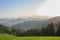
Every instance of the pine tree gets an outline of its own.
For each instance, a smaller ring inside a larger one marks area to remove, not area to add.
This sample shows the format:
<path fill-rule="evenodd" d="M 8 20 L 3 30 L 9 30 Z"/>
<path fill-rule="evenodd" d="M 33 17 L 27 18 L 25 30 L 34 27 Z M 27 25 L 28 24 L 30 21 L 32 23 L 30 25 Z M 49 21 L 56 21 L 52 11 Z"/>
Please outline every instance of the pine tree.
<path fill-rule="evenodd" d="M 49 30 L 48 34 L 51 36 L 54 36 L 55 34 L 54 26 L 52 22 L 49 26 L 48 24 L 48 30 Z"/>
<path fill-rule="evenodd" d="M 54 36 L 55 34 L 54 27 L 53 23 L 49 24 L 47 25 L 49 26 L 42 28 L 41 33 L 43 36 Z"/>
<path fill-rule="evenodd" d="M 60 36 L 60 24 L 59 22 L 56 34 L 58 36 Z"/>

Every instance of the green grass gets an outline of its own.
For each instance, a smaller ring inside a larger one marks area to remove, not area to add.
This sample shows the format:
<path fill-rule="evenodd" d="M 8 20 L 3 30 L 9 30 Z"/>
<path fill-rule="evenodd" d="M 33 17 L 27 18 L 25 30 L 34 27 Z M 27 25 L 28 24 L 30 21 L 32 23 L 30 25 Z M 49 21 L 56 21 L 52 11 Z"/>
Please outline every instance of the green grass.
<path fill-rule="evenodd" d="M 43 36 L 45 37 L 40 36 L 42 37 L 36 37 L 38 36 L 34 37 L 30 36 L 32 37 L 18 37 L 6 34 L 1 34 L 0 32 L 0 40 L 60 40 L 60 37 L 49 37 L 49 36 L 47 37 Z"/>

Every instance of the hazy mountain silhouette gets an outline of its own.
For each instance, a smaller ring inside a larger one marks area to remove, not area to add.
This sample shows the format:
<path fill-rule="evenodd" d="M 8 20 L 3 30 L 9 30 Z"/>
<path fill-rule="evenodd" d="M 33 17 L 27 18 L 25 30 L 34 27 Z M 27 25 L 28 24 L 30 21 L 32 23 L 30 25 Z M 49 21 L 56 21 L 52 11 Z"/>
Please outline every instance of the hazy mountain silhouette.
<path fill-rule="evenodd" d="M 43 21 L 51 18 L 49 17 L 51 16 L 35 16 L 37 15 L 34 16 L 25 18 L 21 18 L 13 19 L 8 19 L 4 20 L 4 18 L 0 23 L 8 26 L 14 25 L 20 23 L 22 23 L 26 21 L 26 22 L 29 21 L 35 20 L 38 21 Z"/>
<path fill-rule="evenodd" d="M 50 19 L 42 21 L 34 20 L 29 21 L 21 23 L 19 23 L 15 25 L 13 25 L 13 27 L 18 28 L 26 29 L 35 28 L 39 28 L 44 27 L 51 23 L 51 22 L 55 23 L 60 22 L 60 16 L 56 16 L 58 17 L 54 17 Z"/>

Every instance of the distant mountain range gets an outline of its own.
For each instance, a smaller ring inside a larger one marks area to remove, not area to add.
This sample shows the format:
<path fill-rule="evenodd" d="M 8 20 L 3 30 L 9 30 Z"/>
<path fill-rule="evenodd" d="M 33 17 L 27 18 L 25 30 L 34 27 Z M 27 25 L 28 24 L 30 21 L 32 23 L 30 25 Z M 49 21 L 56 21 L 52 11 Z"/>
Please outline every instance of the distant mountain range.
<path fill-rule="evenodd" d="M 3 23 L 13 20 L 14 19 L 12 19 L 0 18 L 0 24 Z"/>
<path fill-rule="evenodd" d="M 40 21 L 46 20 L 49 19 L 49 15 L 47 19 L 45 16 L 40 16 L 42 17 L 38 16 L 32 16 L 34 17 L 22 18 L 13 19 L 15 18 L 12 19 L 10 18 L 11 19 L 4 18 L 0 18 L 0 24 L 6 25 L 9 26 L 14 25 L 20 23 L 22 23 L 26 21 L 26 22 L 29 21 L 35 20 Z M 39 17 L 40 17 L 40 18 L 39 19 Z"/>
<path fill-rule="evenodd" d="M 8 19 L 11 21 L 6 21 L 2 23 L 1 24 L 9 26 L 16 24 L 21 23 L 27 20 L 24 18 L 19 18 L 17 19 Z M 6 20 L 7 20 L 7 19 L 6 18 Z"/>
<path fill-rule="evenodd" d="M 56 23 L 60 22 L 60 16 L 55 17 L 51 18 L 50 19 L 42 21 L 34 20 L 21 23 L 19 23 L 15 25 L 12 26 L 15 28 L 20 28 L 25 29 L 38 28 L 44 27 L 51 23 L 51 22 L 55 24 Z"/>
<path fill-rule="evenodd" d="M 34 28 L 39 28 L 44 27 L 51 23 L 51 22 L 55 23 L 60 22 L 60 16 L 55 17 L 45 16 L 31 16 L 33 17 L 23 18 L 11 19 L 0 18 L 0 24 L 1 24 L 14 27 L 15 28 L 27 29 Z"/>

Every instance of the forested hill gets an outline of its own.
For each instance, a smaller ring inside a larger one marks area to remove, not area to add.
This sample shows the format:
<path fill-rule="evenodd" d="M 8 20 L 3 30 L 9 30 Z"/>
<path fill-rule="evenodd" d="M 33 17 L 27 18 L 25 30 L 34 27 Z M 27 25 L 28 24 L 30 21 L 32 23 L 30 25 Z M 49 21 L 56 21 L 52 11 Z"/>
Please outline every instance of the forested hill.
<path fill-rule="evenodd" d="M 38 28 L 44 27 L 51 23 L 52 22 L 54 24 L 58 23 L 59 21 L 60 23 L 60 16 L 56 16 L 58 17 L 54 17 L 50 19 L 42 21 L 36 20 L 27 21 L 22 23 L 19 23 L 15 25 L 12 25 L 12 27 L 17 28 L 25 29 Z"/>
<path fill-rule="evenodd" d="M 58 21 L 58 24 L 54 25 L 55 24 L 51 23 L 46 26 L 39 29 L 40 28 L 36 29 L 38 28 L 33 28 L 25 31 L 25 30 L 19 28 L 17 29 L 15 28 L 2 25 L 0 25 L 0 33 L 3 33 L 16 36 L 60 36 L 60 23 Z"/>

